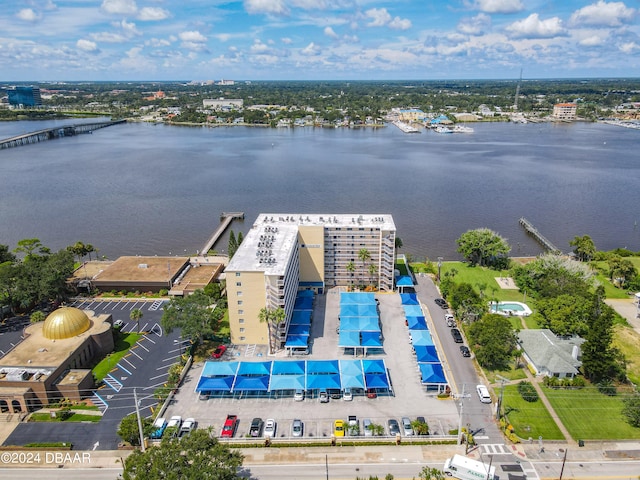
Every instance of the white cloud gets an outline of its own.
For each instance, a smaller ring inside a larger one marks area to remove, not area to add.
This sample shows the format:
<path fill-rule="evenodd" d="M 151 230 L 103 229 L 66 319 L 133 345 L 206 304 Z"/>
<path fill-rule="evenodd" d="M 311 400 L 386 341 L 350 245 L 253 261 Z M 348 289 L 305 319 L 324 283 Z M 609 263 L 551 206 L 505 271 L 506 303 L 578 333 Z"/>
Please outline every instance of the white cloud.
<path fill-rule="evenodd" d="M 30 22 L 34 22 L 40 19 L 42 17 L 32 9 L 30 8 L 25 8 L 27 9 L 22 9 L 15 15 L 21 20 L 22 20 Z"/>
<path fill-rule="evenodd" d="M 332 28 L 333 27 L 327 26 L 324 30 L 324 35 L 336 39 L 338 38 L 338 36 Z"/>
<path fill-rule="evenodd" d="M 457 30 L 461 33 L 468 35 L 480 35 L 484 34 L 486 30 L 490 28 L 491 24 L 491 20 L 490 16 L 483 13 L 481 13 L 471 18 L 462 18 L 457 26 Z"/>
<path fill-rule="evenodd" d="M 150 38 L 152 39 L 145 41 L 145 45 L 153 47 L 163 47 L 170 46 L 171 42 L 169 40 L 154 38 Z"/>
<path fill-rule="evenodd" d="M 261 40 L 258 39 L 254 40 L 254 44 L 250 47 L 250 50 L 252 54 L 264 54 L 268 52 L 270 50 L 268 46 L 260 41 Z"/>
<path fill-rule="evenodd" d="M 300 54 L 307 56 L 315 56 L 320 54 L 321 52 L 319 47 L 314 44 L 314 42 L 312 42 L 304 48 L 300 50 Z"/>
<path fill-rule="evenodd" d="M 245 10 L 250 14 L 268 14 L 287 15 L 289 11 L 283 0 L 245 0 L 244 3 Z"/>
<path fill-rule="evenodd" d="M 179 40 L 199 43 L 203 43 L 207 41 L 207 38 L 198 31 L 187 31 L 179 33 Z"/>
<path fill-rule="evenodd" d="M 285 45 L 289 45 L 293 43 L 292 39 L 287 37 L 285 37 L 281 39 L 281 42 L 285 44 Z"/>
<path fill-rule="evenodd" d="M 126 15 L 135 14 L 138 9 L 135 0 L 103 0 L 101 7 L 105 12 L 112 14 L 117 14 Z"/>
<path fill-rule="evenodd" d="M 406 19 L 401 19 L 397 16 L 389 23 L 389 27 L 393 29 L 404 30 L 411 28 L 412 24 L 410 20 Z"/>
<path fill-rule="evenodd" d="M 634 42 L 627 42 L 629 43 L 625 43 L 618 46 L 619 50 L 626 54 L 630 54 L 640 50 L 640 45 Z"/>
<path fill-rule="evenodd" d="M 374 8 L 366 11 L 364 15 L 372 20 L 366 25 L 373 27 L 378 27 L 386 25 L 387 23 L 391 21 L 391 16 L 385 8 L 377 9 L 379 8 Z"/>
<path fill-rule="evenodd" d="M 158 7 L 143 7 L 140 11 L 137 18 L 142 21 L 156 21 L 163 20 L 169 17 L 170 15 L 169 11 Z"/>
<path fill-rule="evenodd" d="M 623 2 L 612 2 L 608 3 L 602 0 L 599 0 L 597 3 L 586 6 L 574 12 L 570 19 L 570 24 L 575 25 L 602 26 L 615 27 L 632 22 L 636 14 L 636 10 L 632 8 L 628 8 Z"/>
<path fill-rule="evenodd" d="M 474 4 L 474 8 L 483 12 L 490 13 L 515 13 L 524 10 L 524 6 L 520 0 L 476 0 Z"/>
<path fill-rule="evenodd" d="M 606 38 L 600 37 L 602 36 L 595 34 L 597 35 L 592 35 L 583 39 L 578 42 L 579 45 L 588 47 L 604 45 L 606 40 Z"/>
<path fill-rule="evenodd" d="M 538 14 L 534 13 L 522 21 L 517 21 L 506 27 L 512 38 L 551 38 L 565 35 L 565 31 L 562 25 L 561 19 L 557 17 L 552 17 L 545 20 L 540 20 Z"/>
<path fill-rule="evenodd" d="M 100 42 L 109 43 L 122 43 L 128 40 L 129 38 L 119 33 L 105 32 L 98 32 L 90 35 L 92 39 Z"/>
<path fill-rule="evenodd" d="M 79 39 L 76 43 L 77 48 L 86 52 L 95 52 L 99 49 L 98 48 L 96 43 L 92 41 L 84 39 Z"/>
<path fill-rule="evenodd" d="M 135 23 L 131 22 L 127 22 L 123 19 L 118 25 L 122 28 L 126 35 L 131 37 L 141 35 L 141 34 L 137 29 Z"/>

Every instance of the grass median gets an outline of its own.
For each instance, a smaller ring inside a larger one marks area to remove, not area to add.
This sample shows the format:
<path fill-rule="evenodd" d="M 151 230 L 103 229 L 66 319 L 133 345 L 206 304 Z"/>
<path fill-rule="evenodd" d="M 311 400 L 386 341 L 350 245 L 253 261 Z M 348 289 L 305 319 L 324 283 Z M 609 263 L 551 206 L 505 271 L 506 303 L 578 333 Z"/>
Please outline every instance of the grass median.
<path fill-rule="evenodd" d="M 528 438 L 537 439 L 541 436 L 546 440 L 563 440 L 564 437 L 548 411 L 540 399 L 535 402 L 528 402 L 523 399 L 518 390 L 516 385 L 505 385 L 503 400 L 504 410 L 510 423 L 514 428 L 515 433 L 523 440 L 527 440 Z"/>
<path fill-rule="evenodd" d="M 93 372 L 96 382 L 102 381 L 107 375 L 129 351 L 132 346 L 142 337 L 142 335 L 134 332 L 127 334 L 117 333 L 117 338 L 116 336 L 114 351 L 106 357 L 94 367 Z"/>

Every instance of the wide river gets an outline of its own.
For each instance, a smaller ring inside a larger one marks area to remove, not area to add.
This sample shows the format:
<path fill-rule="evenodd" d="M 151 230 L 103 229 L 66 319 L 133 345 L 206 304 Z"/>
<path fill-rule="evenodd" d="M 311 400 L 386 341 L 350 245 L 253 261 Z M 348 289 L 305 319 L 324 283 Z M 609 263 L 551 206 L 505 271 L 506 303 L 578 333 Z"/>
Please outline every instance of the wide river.
<path fill-rule="evenodd" d="M 417 257 L 457 259 L 455 240 L 469 228 L 489 227 L 508 239 L 514 255 L 539 254 L 541 249 L 518 224 L 519 217 L 526 217 L 562 251 L 570 250 L 568 242 L 577 235 L 590 234 L 599 250 L 625 247 L 640 251 L 640 131 L 593 123 L 555 124 L 474 124 L 475 133 L 447 135 L 433 133 L 405 134 L 392 125 L 379 129 L 333 129 L 311 128 L 279 129 L 234 127 L 194 128 L 135 123 L 104 128 L 93 133 L 0 151 L 0 242 L 14 248 L 19 239 L 36 237 L 54 250 L 81 240 L 98 248 L 100 254 L 112 258 L 125 254 L 158 255 L 196 253 L 216 227 L 222 211 L 245 211 L 247 220 L 231 224 L 234 232 L 247 231 L 258 213 L 392 213 L 405 251 Z M 74 121 L 0 123 L 0 138 Z M 226 237 L 215 248 L 226 252 Z"/>

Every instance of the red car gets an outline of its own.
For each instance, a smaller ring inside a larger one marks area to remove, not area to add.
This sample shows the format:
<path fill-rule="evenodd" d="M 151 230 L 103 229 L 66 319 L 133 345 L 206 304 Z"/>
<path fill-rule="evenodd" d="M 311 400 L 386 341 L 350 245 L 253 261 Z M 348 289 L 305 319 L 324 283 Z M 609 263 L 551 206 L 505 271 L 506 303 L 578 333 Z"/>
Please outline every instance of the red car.
<path fill-rule="evenodd" d="M 236 430 L 238 419 L 237 415 L 227 415 L 225 422 L 220 435 L 223 438 L 230 438 L 234 437 Z"/>
<path fill-rule="evenodd" d="M 367 394 L 367 398 L 372 399 L 377 398 L 377 394 L 375 389 L 367 389 L 366 394 Z"/>
<path fill-rule="evenodd" d="M 221 358 L 226 351 L 227 347 L 224 345 L 220 345 L 211 353 L 212 358 L 218 359 Z"/>

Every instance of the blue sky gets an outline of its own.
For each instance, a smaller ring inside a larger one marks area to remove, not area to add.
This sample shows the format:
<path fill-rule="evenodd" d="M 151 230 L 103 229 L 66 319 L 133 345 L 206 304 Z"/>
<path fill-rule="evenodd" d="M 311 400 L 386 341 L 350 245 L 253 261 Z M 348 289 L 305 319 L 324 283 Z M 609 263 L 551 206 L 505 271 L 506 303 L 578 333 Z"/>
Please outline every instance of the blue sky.
<path fill-rule="evenodd" d="M 593 77 L 640 77 L 640 0 L 609 1 L 545 0 L 195 0 L 0 0 L 0 81 L 109 80 L 264 80 L 517 78 L 523 68 L 523 78 Z"/>

